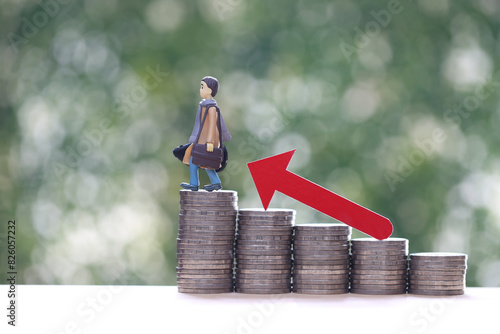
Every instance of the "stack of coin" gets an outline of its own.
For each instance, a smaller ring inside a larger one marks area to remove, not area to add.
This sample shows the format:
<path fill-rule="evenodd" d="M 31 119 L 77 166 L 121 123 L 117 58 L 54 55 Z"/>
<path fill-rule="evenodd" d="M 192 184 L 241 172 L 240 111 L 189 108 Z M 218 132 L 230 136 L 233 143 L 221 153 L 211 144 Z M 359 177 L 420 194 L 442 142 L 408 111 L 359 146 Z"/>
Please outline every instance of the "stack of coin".
<path fill-rule="evenodd" d="M 406 293 L 406 282 L 408 262 L 408 240 L 400 238 L 390 238 L 383 240 L 378 240 L 371 238 L 359 238 L 351 240 L 351 266 L 350 285 L 352 293 L 379 295 L 402 294 Z"/>
<path fill-rule="evenodd" d="M 178 291 L 184 293 L 220 293 L 233 292 L 233 277 L 234 255 L 233 251 L 237 211 L 237 193 L 233 191 L 219 191 L 213 192 L 180 190 L 180 202 L 179 229 L 177 243 L 177 275 Z"/>
<path fill-rule="evenodd" d="M 349 292 L 349 240 L 351 233 L 351 229 L 348 225 L 331 223 L 332 224 L 302 224 L 294 226 L 293 253 L 293 291 L 296 293 L 325 295 L 330 294 L 340 294 Z"/>
<path fill-rule="evenodd" d="M 277 209 L 270 209 L 266 211 L 259 209 L 239 209 L 235 249 L 236 257 L 235 291 L 240 293 L 267 294 L 290 293 L 291 285 L 291 243 L 295 214 L 295 210 Z"/>
<path fill-rule="evenodd" d="M 465 284 L 465 279 L 467 264 L 467 255 L 458 253 L 426 252 L 428 253 L 412 253 L 409 257 L 409 283 L 408 292 L 413 294 L 439 296 L 443 296 L 460 295 L 464 294 Z"/>

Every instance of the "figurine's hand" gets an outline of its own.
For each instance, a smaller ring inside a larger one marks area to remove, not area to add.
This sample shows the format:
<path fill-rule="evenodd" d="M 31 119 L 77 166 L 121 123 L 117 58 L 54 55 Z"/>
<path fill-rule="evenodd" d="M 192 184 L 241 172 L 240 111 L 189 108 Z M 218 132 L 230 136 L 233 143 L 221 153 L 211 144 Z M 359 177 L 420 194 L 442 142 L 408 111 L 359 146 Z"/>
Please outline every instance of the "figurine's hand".
<path fill-rule="evenodd" d="M 214 143 L 208 143 L 206 144 L 207 146 L 207 152 L 213 152 L 214 147 L 213 144 Z"/>

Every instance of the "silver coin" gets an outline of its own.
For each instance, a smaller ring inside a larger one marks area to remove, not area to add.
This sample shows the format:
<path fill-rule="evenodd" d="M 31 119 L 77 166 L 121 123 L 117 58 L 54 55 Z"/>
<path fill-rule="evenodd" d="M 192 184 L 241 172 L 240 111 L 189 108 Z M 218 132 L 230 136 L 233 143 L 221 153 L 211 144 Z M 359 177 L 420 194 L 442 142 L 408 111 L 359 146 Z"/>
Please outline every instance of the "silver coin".
<path fill-rule="evenodd" d="M 314 239 L 313 237 L 309 237 L 299 236 L 294 235 L 293 238 L 294 243 L 307 244 L 311 245 L 315 244 L 318 246 L 340 246 L 340 245 L 349 247 L 349 237 L 345 236 L 337 236 L 334 238 L 336 239 L 332 238 L 321 237 L 321 239 Z"/>
<path fill-rule="evenodd" d="M 191 275 L 177 274 L 177 280 L 193 279 L 197 281 L 206 280 L 214 280 L 212 281 L 219 280 L 228 280 L 233 279 L 232 274 L 220 275 Z"/>
<path fill-rule="evenodd" d="M 235 226 L 229 225 L 231 224 L 225 225 L 218 225 L 198 224 L 179 224 L 179 229 L 181 229 L 187 231 L 203 232 L 206 231 L 230 231 L 234 234 L 236 229 Z"/>
<path fill-rule="evenodd" d="M 403 288 L 391 290 L 380 290 L 370 289 L 352 288 L 351 286 L 350 292 L 353 293 L 357 294 L 376 295 L 391 295 L 402 294 L 406 294 L 406 289 Z"/>
<path fill-rule="evenodd" d="M 177 252 L 181 252 L 186 251 L 190 252 L 193 251 L 223 251 L 228 252 L 233 250 L 233 249 L 232 245 L 226 245 L 228 244 L 220 245 L 207 245 L 193 244 L 195 245 L 190 244 L 186 245 L 182 244 L 177 244 Z"/>
<path fill-rule="evenodd" d="M 338 230 L 337 231 L 333 230 L 324 230 L 320 229 L 310 230 L 300 230 L 296 228 L 297 224 L 294 227 L 294 233 L 297 237 L 312 238 L 317 238 L 321 237 L 328 238 L 324 240 L 333 240 L 337 239 L 350 238 L 350 234 L 351 235 L 349 230 L 342 231 Z"/>
<path fill-rule="evenodd" d="M 276 245 L 270 244 L 248 244 L 236 243 L 236 248 L 242 250 L 246 249 L 251 250 L 266 250 L 270 251 L 277 250 L 289 250 L 291 249 L 289 245 L 285 244 L 280 244 Z"/>
<path fill-rule="evenodd" d="M 302 276 L 308 276 L 304 278 L 312 276 L 316 277 L 318 279 L 323 279 L 334 278 L 345 277 L 349 276 L 349 268 L 323 269 L 299 269 L 293 268 L 293 275 L 297 277 Z"/>
<path fill-rule="evenodd" d="M 351 262 L 351 268 L 354 270 L 407 270 L 407 266 L 406 264 L 400 265 L 384 265 L 380 264 L 376 265 L 366 264 L 356 264 Z"/>
<path fill-rule="evenodd" d="M 286 285 L 290 284 L 290 278 L 280 279 L 247 279 L 236 277 L 236 281 L 240 286 L 244 284 L 275 284 Z"/>
<path fill-rule="evenodd" d="M 329 230 L 347 230 L 349 231 L 353 229 L 349 226 L 345 224 L 341 223 L 302 223 L 296 225 L 295 228 L 299 230 L 308 230 L 312 229 L 314 230 L 318 229 Z"/>
<path fill-rule="evenodd" d="M 225 285 L 234 283 L 233 282 L 233 277 L 229 276 L 228 277 L 216 279 L 212 278 L 191 278 L 177 277 L 177 283 L 180 284 L 225 284 Z"/>
<path fill-rule="evenodd" d="M 346 274 L 338 274 L 316 275 L 315 274 L 309 275 L 305 274 L 299 275 L 293 273 L 292 276 L 294 282 L 300 282 L 305 283 L 309 282 L 314 282 L 314 284 L 339 284 L 349 282 L 349 276 Z"/>
<path fill-rule="evenodd" d="M 264 274 L 260 273 L 256 274 L 238 273 L 235 276 L 236 279 L 255 280 L 259 280 L 263 279 L 268 280 L 287 279 L 289 280 L 291 279 L 291 275 L 289 272 L 282 274 Z"/>
<path fill-rule="evenodd" d="M 222 289 L 192 289 L 188 288 L 178 287 L 178 291 L 179 293 L 198 294 L 212 294 L 229 293 L 233 292 L 233 287 L 230 287 Z"/>
<path fill-rule="evenodd" d="M 245 274 L 283 274 L 287 273 L 287 274 L 291 271 L 288 269 L 244 269 L 236 268 L 235 272 L 238 276 L 238 273 Z"/>
<path fill-rule="evenodd" d="M 363 245 L 386 246 L 405 246 L 409 243 L 408 239 L 402 238 L 391 238 L 380 240 L 373 238 L 356 238 L 351 240 L 352 244 L 357 246 L 358 245 L 363 246 Z"/>
<path fill-rule="evenodd" d="M 267 219 L 242 219 L 239 215 L 238 218 L 237 222 L 239 226 L 268 226 L 285 227 L 292 228 L 292 233 L 293 231 L 293 226 L 294 220 L 292 219 L 286 219 L 288 220 L 283 219 L 279 220 Z"/>
<path fill-rule="evenodd" d="M 463 269 L 458 269 L 438 270 L 427 270 L 429 269 L 422 270 L 418 270 L 410 267 L 409 271 L 410 275 L 423 275 L 421 276 L 431 275 L 444 276 L 449 275 L 454 276 L 461 275 L 465 275 L 467 270 Z"/>
<path fill-rule="evenodd" d="M 240 255 L 236 254 L 235 259 L 236 259 L 236 263 L 255 264 L 283 264 L 292 263 L 292 259 L 286 256 L 261 255 L 247 256 Z"/>
<path fill-rule="evenodd" d="M 271 260 L 286 261 L 290 261 L 291 263 L 291 257 L 288 255 L 271 255 L 267 254 L 263 255 L 249 255 L 236 253 L 235 257 L 236 257 L 237 260 Z"/>
<path fill-rule="evenodd" d="M 234 203 L 238 203 L 238 196 L 208 196 L 210 197 L 204 196 L 180 196 L 180 200 L 183 201 L 199 202 L 198 201 L 213 203 L 227 203 L 225 202 Z"/>
<path fill-rule="evenodd" d="M 410 244 L 401 242 L 397 243 L 384 243 L 383 241 L 375 242 L 352 242 L 358 239 L 351 239 L 351 246 L 353 250 L 366 251 L 379 251 L 386 250 L 388 251 L 403 250 L 407 251 Z"/>
<path fill-rule="evenodd" d="M 233 260 L 233 257 L 234 258 L 232 254 L 189 254 L 177 253 L 177 259 L 184 260 L 190 259 L 205 260 L 210 260 L 221 259 L 219 260 L 228 259 Z"/>
<path fill-rule="evenodd" d="M 424 290 L 455 290 L 462 289 L 466 288 L 464 283 L 459 283 L 452 285 L 441 285 L 421 284 L 409 283 L 409 285 L 408 285 L 411 289 Z"/>
<path fill-rule="evenodd" d="M 292 226 L 295 221 L 295 216 L 291 215 L 285 216 L 262 216 L 256 215 L 248 216 L 242 215 L 238 213 L 237 217 L 239 223 L 249 224 L 256 225 L 283 225 Z"/>
<path fill-rule="evenodd" d="M 324 265 L 335 264 L 338 262 L 350 264 L 350 260 L 348 256 L 344 257 L 340 255 L 336 254 L 332 255 L 310 256 L 306 253 L 294 253 L 293 256 L 294 259 L 297 264 L 318 265 Z"/>
<path fill-rule="evenodd" d="M 232 249 L 199 249 L 195 248 L 193 249 L 179 249 L 177 250 L 177 254 L 187 254 L 198 255 L 196 254 L 205 255 L 222 255 L 224 254 L 232 256 L 234 255 L 234 253 Z"/>
<path fill-rule="evenodd" d="M 284 234 L 290 234 L 291 236 L 292 230 L 291 226 L 283 226 L 285 225 L 275 226 L 245 225 L 239 224 L 238 227 L 238 231 L 244 231 L 248 233 L 254 233 L 252 232 L 256 230 L 259 231 L 272 231 L 281 232 Z M 238 232 L 241 233 L 243 232 Z"/>
<path fill-rule="evenodd" d="M 283 209 L 269 208 L 266 210 L 259 208 L 243 208 L 239 210 L 239 214 L 244 215 L 248 215 L 253 216 L 251 215 L 273 216 L 284 216 L 295 215 L 297 211 L 290 209 Z"/>
<path fill-rule="evenodd" d="M 216 205 L 209 206 L 205 205 L 185 204 L 187 203 L 181 201 L 180 206 L 180 211 L 193 210 L 197 211 L 206 212 L 215 211 L 232 212 L 232 214 L 235 214 L 237 210 L 237 205 L 229 205 L 221 206 L 223 205 L 215 206 Z"/>
<path fill-rule="evenodd" d="M 298 278 L 309 278 L 312 276 L 316 277 L 317 279 L 321 279 L 338 278 L 338 276 L 349 277 L 349 268 L 338 268 L 336 269 L 322 269 L 293 269 L 293 275 Z M 311 272 L 318 272 L 315 274 L 311 274 Z"/>
<path fill-rule="evenodd" d="M 314 290 L 325 289 L 346 289 L 348 286 L 348 284 L 322 284 L 320 285 L 310 284 L 294 283 L 294 287 L 297 289 L 310 289 Z"/>
<path fill-rule="evenodd" d="M 219 229 L 206 230 L 196 229 L 191 228 L 188 226 L 180 226 L 178 230 L 178 233 L 184 234 L 203 235 L 211 235 L 218 236 L 216 235 L 226 236 L 230 236 L 235 237 L 234 230 L 230 229 L 231 228 L 223 229 L 225 228 Z"/>
<path fill-rule="evenodd" d="M 328 295 L 345 294 L 349 292 L 349 289 L 337 289 L 331 290 L 323 289 L 319 290 L 305 289 L 294 288 L 293 291 L 294 293 L 301 294 L 320 295 Z"/>
<path fill-rule="evenodd" d="M 187 234 L 185 235 L 191 234 L 197 236 L 197 235 L 204 236 L 230 236 L 234 238 L 235 236 L 234 231 L 229 229 L 227 230 L 197 230 L 191 229 L 179 228 L 178 230 L 178 234 Z"/>
<path fill-rule="evenodd" d="M 226 223 L 236 224 L 236 217 L 233 215 L 213 216 L 191 215 L 187 215 L 180 213 L 179 216 L 179 221 L 189 223 L 189 222 L 198 223 L 203 222 L 201 223 L 214 224 L 228 224 Z"/>
<path fill-rule="evenodd" d="M 343 266 L 338 266 L 334 269 L 328 270 L 323 270 L 303 269 L 294 269 L 294 275 L 298 275 L 302 274 L 309 275 L 319 275 L 336 274 L 339 272 L 335 270 L 341 270 L 346 268 Z"/>
<path fill-rule="evenodd" d="M 364 255 L 352 254 L 351 257 L 353 260 L 370 261 L 375 261 L 373 260 L 380 261 L 403 261 L 407 262 L 407 256 L 405 255 L 380 255 L 382 254 L 375 255 Z"/>
<path fill-rule="evenodd" d="M 261 289 L 259 288 L 266 289 L 282 289 L 291 288 L 291 281 L 289 281 L 285 283 L 274 283 L 268 282 L 261 284 L 259 284 L 255 282 L 245 283 L 238 281 L 235 282 L 235 287 L 249 288 L 252 289 Z"/>
<path fill-rule="evenodd" d="M 420 280 L 410 279 L 408 280 L 409 284 L 418 285 L 428 285 L 437 286 L 456 285 L 460 285 L 464 286 L 465 282 L 466 281 L 462 279 L 456 280 L 438 280 L 440 281 L 432 280 Z"/>
<path fill-rule="evenodd" d="M 284 231 L 272 231 L 270 230 L 266 231 L 252 230 L 254 231 L 250 232 L 247 230 L 237 229 L 237 233 L 239 236 L 244 235 L 252 235 L 253 237 L 262 236 L 262 237 L 267 236 L 267 237 L 272 236 L 291 237 L 291 233 Z"/>
<path fill-rule="evenodd" d="M 380 266 L 401 266 L 406 267 L 407 265 L 407 261 L 405 260 L 390 260 L 386 261 L 368 260 L 361 260 L 351 259 L 351 263 L 354 267 L 354 265 L 364 267 L 367 265 Z"/>
<path fill-rule="evenodd" d="M 349 265 L 348 263 L 344 262 L 336 262 L 326 265 L 319 265 L 315 263 L 311 264 L 298 264 L 294 262 L 294 267 L 295 269 L 310 270 L 329 270 L 337 268 L 339 266 L 344 267 L 348 267 Z"/>
<path fill-rule="evenodd" d="M 333 243 L 340 242 L 349 243 L 350 239 L 350 235 L 346 234 L 337 234 L 337 235 L 325 233 L 318 233 L 321 231 L 316 232 L 313 234 L 306 233 L 302 231 L 300 232 L 294 231 L 294 239 L 296 240 L 314 242 Z"/>
<path fill-rule="evenodd" d="M 361 269 L 351 268 L 351 273 L 357 275 L 393 275 L 406 274 L 407 270 L 406 269 L 402 269 L 396 270 L 397 269 L 387 270 L 383 270 L 378 268 L 376 269 Z"/>
<path fill-rule="evenodd" d="M 420 275 L 410 274 L 408 278 L 413 280 L 420 281 L 446 281 L 465 280 L 465 274 L 459 275 Z"/>
<path fill-rule="evenodd" d="M 313 252 L 305 250 L 299 249 L 293 249 L 293 253 L 295 258 L 311 259 L 326 260 L 344 260 L 348 261 L 350 258 L 348 253 L 338 252 L 318 252 L 320 251 Z"/>
<path fill-rule="evenodd" d="M 407 250 L 402 249 L 390 250 L 363 250 L 353 249 L 352 255 L 353 254 L 354 256 L 354 254 L 362 256 L 375 256 L 382 255 L 386 256 L 395 255 L 407 256 L 408 255 L 406 251 Z"/>
<path fill-rule="evenodd" d="M 198 258 L 187 258 L 189 259 L 182 258 L 178 258 L 177 261 L 178 264 L 220 264 L 233 263 L 235 259 L 230 258 L 224 259 L 208 259 L 200 258 L 196 257 Z"/>
<path fill-rule="evenodd" d="M 291 240 L 291 235 L 254 235 L 256 234 L 251 235 L 241 234 L 237 233 L 236 235 L 237 239 L 242 240 L 281 240 L 283 241 L 288 240 L 286 241 Z"/>
<path fill-rule="evenodd" d="M 289 220 L 288 221 L 282 220 L 275 220 L 277 221 L 271 220 L 245 220 L 238 217 L 237 224 L 243 228 L 256 229 L 260 228 L 277 229 L 285 229 L 293 231 L 293 221 Z"/>
<path fill-rule="evenodd" d="M 338 260 L 332 261 L 327 261 L 307 260 L 303 260 L 296 258 L 293 259 L 294 266 L 298 267 L 301 266 L 321 266 L 322 268 L 326 268 L 334 266 L 338 266 L 340 265 L 344 267 L 350 267 L 348 260 L 340 263 L 336 261 Z"/>
<path fill-rule="evenodd" d="M 258 265 L 254 264 L 238 263 L 239 264 L 235 267 L 238 269 L 246 269 L 267 270 L 271 270 L 278 269 L 280 270 L 285 269 L 290 270 L 291 268 L 291 264 L 267 264 L 269 265 L 264 264 L 260 264 Z"/>
<path fill-rule="evenodd" d="M 337 251 L 341 251 L 349 253 L 349 248 L 348 243 L 342 242 L 312 242 L 308 241 L 306 242 L 298 240 L 293 240 L 292 244 L 298 248 L 302 248 L 300 247 L 313 249 L 317 248 L 318 250 Z"/>
<path fill-rule="evenodd" d="M 352 274 L 351 272 L 350 278 L 354 280 L 364 279 L 371 280 L 406 280 L 406 274 L 394 275 L 362 275 Z"/>
<path fill-rule="evenodd" d="M 396 285 L 401 285 L 406 284 L 406 280 L 405 279 L 387 280 L 364 279 L 351 279 L 351 283 L 359 286 L 362 285 L 385 285 L 389 286 Z"/>
<path fill-rule="evenodd" d="M 204 197 L 222 197 L 233 196 L 237 196 L 237 192 L 236 191 L 228 190 L 220 190 L 213 192 L 209 192 L 202 190 L 201 190 L 194 192 L 190 190 L 185 190 L 183 189 L 179 191 L 181 197 L 183 196 Z"/>
<path fill-rule="evenodd" d="M 225 220 L 220 221 L 206 220 L 200 219 L 199 221 L 191 220 L 185 221 L 187 220 L 179 220 L 178 227 L 180 228 L 203 229 L 212 229 L 216 230 L 221 229 L 230 229 L 236 231 L 236 226 L 235 221 Z"/>
<path fill-rule="evenodd" d="M 223 274 L 232 273 L 232 268 L 228 269 L 230 270 L 223 269 L 219 269 L 205 270 L 199 271 L 201 270 L 195 269 L 189 270 L 177 267 L 176 266 L 177 273 L 182 272 L 180 273 L 189 274 L 199 274 L 197 273 L 204 274 Z"/>
<path fill-rule="evenodd" d="M 453 290 L 425 290 L 413 289 L 409 288 L 407 293 L 420 295 L 435 296 L 450 296 L 461 295 L 465 294 L 463 289 Z"/>
<path fill-rule="evenodd" d="M 293 242 L 294 248 L 300 249 L 298 248 L 314 250 L 322 251 L 320 250 L 327 251 L 337 251 L 349 253 L 348 251 L 349 249 L 348 245 L 343 243 L 333 244 L 316 243 L 308 242 L 302 242 L 294 240 L 296 241 Z"/>
<path fill-rule="evenodd" d="M 413 263 L 409 263 L 409 267 L 411 270 L 424 271 L 429 271 L 427 272 L 434 271 L 446 271 L 450 270 L 455 271 L 466 271 L 467 267 L 466 265 L 445 266 L 441 266 L 437 265 L 427 266 L 417 265 Z"/>
<path fill-rule="evenodd" d="M 221 269 L 230 270 L 234 267 L 232 263 L 228 264 L 182 264 L 178 263 L 177 266 L 178 268 L 185 269 Z"/>
<path fill-rule="evenodd" d="M 325 284 L 321 283 L 315 283 L 314 281 L 310 280 L 305 281 L 301 281 L 294 279 L 292 283 L 293 287 L 298 288 L 319 289 L 342 289 L 349 288 L 349 282 L 347 281 L 331 281 Z"/>
<path fill-rule="evenodd" d="M 236 217 L 235 210 L 230 210 L 224 211 L 217 209 L 219 210 L 207 210 L 187 209 L 180 209 L 180 214 L 187 216 L 200 216 L 215 217 L 222 216 L 231 217 L 231 219 L 235 218 Z"/>
<path fill-rule="evenodd" d="M 209 207 L 224 207 L 228 206 L 235 207 L 237 208 L 238 202 L 237 200 L 230 198 L 223 198 L 205 199 L 185 197 L 181 197 L 179 204 L 182 206 L 183 205 L 200 206 Z"/>
<path fill-rule="evenodd" d="M 340 260 L 338 261 L 332 261 L 325 265 L 319 265 L 315 263 L 311 264 L 307 264 L 295 263 L 294 261 L 294 268 L 299 269 L 304 269 L 321 270 L 319 269 L 327 270 L 336 266 L 343 266 L 345 267 L 349 265 L 346 261 L 342 261 Z"/>
<path fill-rule="evenodd" d="M 235 288 L 235 292 L 239 293 L 250 294 L 280 294 L 289 293 L 292 291 L 289 289 L 259 289 L 239 288 Z"/>
<path fill-rule="evenodd" d="M 375 252 L 382 252 L 388 254 L 392 253 L 393 252 L 403 252 L 408 255 L 408 250 L 403 247 L 398 246 L 374 247 L 362 247 L 364 248 L 354 247 L 351 243 L 351 253 L 354 254 L 360 254 L 364 252 L 366 253 L 367 252 L 371 253 L 376 254 Z"/>
<path fill-rule="evenodd" d="M 224 240 L 220 241 L 221 240 L 196 240 L 180 238 L 177 238 L 177 244 L 181 244 L 188 245 L 190 244 L 195 245 L 195 244 L 200 245 L 228 245 L 228 242 Z"/>
<path fill-rule="evenodd" d="M 412 253 L 410 254 L 410 258 L 426 259 L 442 259 L 444 258 L 449 259 L 453 258 L 454 259 L 467 260 L 467 254 L 462 253 L 440 252 L 422 252 L 418 253 Z"/>
<path fill-rule="evenodd" d="M 283 248 L 289 248 L 291 244 L 285 241 L 279 241 L 259 240 L 248 240 L 236 239 L 235 243 L 235 247 L 239 247 L 241 246 L 245 247 L 260 246 L 275 246 Z"/>
<path fill-rule="evenodd" d="M 265 256 L 267 255 L 272 256 L 283 255 L 287 255 L 287 256 L 291 255 L 291 250 L 287 249 L 283 250 L 258 250 L 244 249 L 236 248 L 235 252 L 236 252 L 237 255 L 261 255 Z"/>

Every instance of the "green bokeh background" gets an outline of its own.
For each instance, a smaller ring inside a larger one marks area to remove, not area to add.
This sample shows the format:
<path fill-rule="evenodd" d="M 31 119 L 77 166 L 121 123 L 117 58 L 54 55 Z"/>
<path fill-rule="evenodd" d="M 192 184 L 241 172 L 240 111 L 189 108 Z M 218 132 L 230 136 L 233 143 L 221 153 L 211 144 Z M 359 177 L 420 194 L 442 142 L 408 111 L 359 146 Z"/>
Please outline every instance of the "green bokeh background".
<path fill-rule="evenodd" d="M 210 0 L 100 1 L 44 0 L 40 2 L 0 0 L 0 171 L 1 267 L 6 268 L 6 226 L 9 219 L 17 220 L 17 268 L 21 284 L 123 284 L 174 285 L 179 182 L 188 180 L 190 171 L 172 156 L 173 147 L 188 142 L 199 97 L 199 82 L 204 75 L 215 75 L 222 84 L 217 99 L 233 138 L 227 145 L 231 161 L 221 176 L 224 188 L 239 191 L 239 207 L 260 207 L 260 202 L 245 163 L 297 147 L 289 169 L 391 219 L 395 227 L 393 236 L 409 238 L 411 251 L 452 251 L 469 253 L 467 286 L 500 286 L 500 2 L 495 0 L 463 1 L 437 0 L 405 1 L 358 1 Z M 297 209 L 297 223 L 330 222 L 329 218 L 278 193 L 270 206 Z M 202 183 L 209 181 L 202 172 Z"/>

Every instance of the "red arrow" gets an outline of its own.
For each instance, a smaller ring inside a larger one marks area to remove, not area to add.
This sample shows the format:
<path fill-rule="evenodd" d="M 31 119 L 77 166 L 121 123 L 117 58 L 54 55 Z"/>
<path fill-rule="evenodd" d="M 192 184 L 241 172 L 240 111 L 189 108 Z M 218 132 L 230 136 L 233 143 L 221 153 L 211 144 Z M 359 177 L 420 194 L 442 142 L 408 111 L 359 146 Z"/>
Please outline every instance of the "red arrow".
<path fill-rule="evenodd" d="M 288 165 L 295 151 L 295 150 L 287 152 L 252 162 L 247 164 L 255 184 L 265 210 L 267 209 L 275 191 L 278 191 L 321 212 L 369 235 L 380 240 L 387 238 L 392 234 L 393 228 L 390 220 L 343 197 L 334 193 L 329 190 L 287 170 Z"/>

